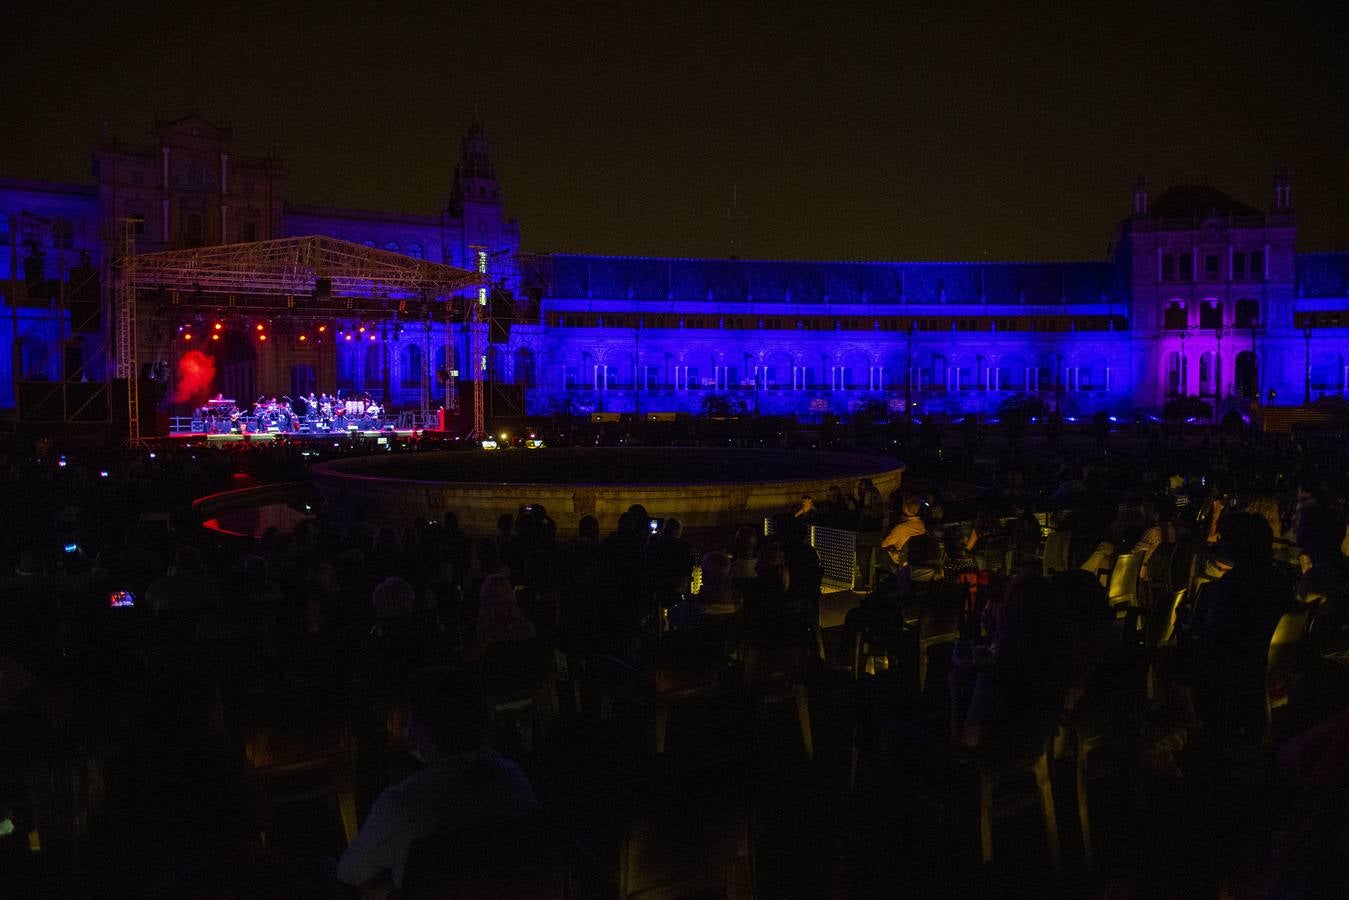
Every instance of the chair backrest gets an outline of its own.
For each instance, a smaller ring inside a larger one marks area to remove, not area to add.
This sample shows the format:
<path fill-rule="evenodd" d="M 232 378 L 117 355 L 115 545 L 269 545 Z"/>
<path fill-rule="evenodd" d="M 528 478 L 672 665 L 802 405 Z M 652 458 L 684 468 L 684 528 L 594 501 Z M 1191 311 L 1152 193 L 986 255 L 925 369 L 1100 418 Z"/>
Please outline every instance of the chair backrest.
<path fill-rule="evenodd" d="M 1108 586 L 1108 599 L 1111 604 L 1132 603 L 1137 601 L 1139 580 L 1144 556 L 1140 553 L 1125 553 L 1117 556 L 1111 571 Z"/>
<path fill-rule="evenodd" d="M 1073 532 L 1066 530 L 1057 530 L 1050 533 L 1045 541 L 1043 561 L 1043 574 L 1047 575 L 1057 571 L 1067 571 L 1069 567 L 1069 550 Z"/>
<path fill-rule="evenodd" d="M 704 896 L 753 897 L 753 847 L 748 811 L 735 802 L 727 802 L 723 797 L 661 804 L 638 818 L 629 829 L 619 856 L 619 900 L 651 900 L 676 897 Z"/>
<path fill-rule="evenodd" d="M 511 897 L 523 897 L 560 900 L 570 896 L 570 867 L 566 851 L 567 836 L 551 819 L 542 814 L 533 814 L 497 823 L 471 828 L 438 831 L 414 842 L 410 850 L 401 895 L 406 898 L 460 898 L 466 900 Z"/>
<path fill-rule="evenodd" d="M 1164 596 L 1166 602 L 1155 608 L 1149 622 L 1148 644 L 1151 648 L 1168 643 L 1174 635 L 1178 610 L 1187 593 L 1186 587 L 1169 589 Z"/>
<path fill-rule="evenodd" d="M 1318 604 L 1312 603 L 1303 603 L 1283 614 L 1280 619 L 1271 638 L 1267 660 L 1268 668 L 1273 669 L 1288 665 L 1293 661 Z"/>

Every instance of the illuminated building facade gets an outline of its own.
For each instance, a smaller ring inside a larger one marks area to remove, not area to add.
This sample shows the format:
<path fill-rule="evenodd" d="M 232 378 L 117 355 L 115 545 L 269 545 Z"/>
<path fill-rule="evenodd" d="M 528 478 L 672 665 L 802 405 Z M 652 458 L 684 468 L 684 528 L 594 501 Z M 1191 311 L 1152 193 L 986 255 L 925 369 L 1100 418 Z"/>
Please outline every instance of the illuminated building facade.
<path fill-rule="evenodd" d="M 1106 260 L 1039 263 L 816 262 L 553 255 L 520 257 L 519 224 L 507 218 L 487 139 L 478 124 L 468 131 L 440 214 L 410 215 L 291 204 L 280 159 L 235 156 L 229 130 L 194 116 L 158 124 L 153 147 L 130 147 L 106 139 L 94 153 L 94 184 L 86 186 L 0 179 L 0 330 L 13 349 L 0 363 L 0 408 L 14 409 L 17 382 L 104 375 L 98 351 L 110 325 L 79 289 L 87 272 L 99 272 L 106 293 L 113 222 L 131 217 L 142 250 L 321 234 L 471 269 L 487 255 L 497 325 L 477 347 L 462 323 L 418 322 L 381 324 L 377 340 L 336 341 L 367 322 L 289 323 L 264 343 L 247 326 L 227 328 L 218 339 L 219 389 L 232 396 L 338 389 L 366 391 L 398 408 L 440 404 L 442 376 L 484 380 L 511 391 L 529 413 L 752 411 L 813 417 L 879 403 L 892 410 L 995 413 L 1010 402 L 1032 397 L 1069 415 L 1160 409 L 1171 396 L 1197 395 L 1223 410 L 1275 392 L 1278 404 L 1296 404 L 1349 390 L 1349 253 L 1298 254 L 1290 181 L 1280 172 L 1264 212 L 1206 186 L 1171 186 L 1152 199 L 1142 178 L 1134 187 L 1131 214 L 1118 225 Z M 153 310 L 139 353 L 147 376 L 172 379 L 172 364 L 185 348 L 171 308 Z"/>

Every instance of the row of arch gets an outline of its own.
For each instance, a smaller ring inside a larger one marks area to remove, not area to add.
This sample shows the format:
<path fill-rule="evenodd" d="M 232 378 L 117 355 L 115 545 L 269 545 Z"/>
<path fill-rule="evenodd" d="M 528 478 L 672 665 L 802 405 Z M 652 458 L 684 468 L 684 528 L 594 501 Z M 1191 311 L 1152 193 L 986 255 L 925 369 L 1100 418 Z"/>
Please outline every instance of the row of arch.
<path fill-rule="evenodd" d="M 1164 392 L 1167 397 L 1175 397 L 1190 393 L 1192 389 L 1201 397 L 1210 398 L 1221 397 L 1228 389 L 1240 396 L 1254 399 L 1259 389 L 1258 358 L 1251 350 L 1243 350 L 1232 356 L 1219 356 L 1213 351 L 1183 355 L 1178 351 L 1168 352 L 1163 359 L 1164 373 L 1163 378 Z M 1192 360 L 1197 364 L 1197 384 L 1191 384 L 1190 375 Z M 1227 366 L 1233 366 L 1230 378 L 1227 372 Z"/>
<path fill-rule="evenodd" d="M 1236 301 L 1231 322 L 1224 320 L 1224 303 L 1216 297 L 1206 297 L 1190 306 L 1185 299 L 1175 298 L 1169 300 L 1163 310 L 1163 327 L 1168 330 L 1178 331 L 1197 327 L 1201 329 L 1214 329 L 1220 327 L 1233 327 L 1237 329 L 1247 329 L 1257 327 L 1260 323 L 1260 304 L 1256 299 L 1244 298 Z M 1193 311 L 1197 309 L 1198 313 L 1196 318 Z"/>
<path fill-rule="evenodd" d="M 860 350 L 813 354 L 774 349 L 760 353 L 743 352 L 643 350 L 635 361 L 632 349 L 608 348 L 592 352 L 574 350 L 565 354 L 543 381 L 567 388 L 631 388 L 634 382 L 646 389 L 670 389 L 752 387 L 767 389 L 800 389 L 818 387 L 852 390 L 884 390 L 912 386 L 918 389 L 1016 391 L 1070 390 L 1099 391 L 1111 389 L 1111 361 L 1103 352 L 1021 354 L 1017 353 L 984 354 L 968 351 L 946 353 L 936 350 L 915 351 L 911 358 L 903 351 L 875 354 Z"/>
<path fill-rule="evenodd" d="M 380 244 L 373 240 L 368 239 L 361 242 L 365 247 L 377 248 L 403 254 L 416 259 L 424 259 L 424 248 L 420 243 L 412 242 L 403 247 L 396 241 L 388 241 Z"/>

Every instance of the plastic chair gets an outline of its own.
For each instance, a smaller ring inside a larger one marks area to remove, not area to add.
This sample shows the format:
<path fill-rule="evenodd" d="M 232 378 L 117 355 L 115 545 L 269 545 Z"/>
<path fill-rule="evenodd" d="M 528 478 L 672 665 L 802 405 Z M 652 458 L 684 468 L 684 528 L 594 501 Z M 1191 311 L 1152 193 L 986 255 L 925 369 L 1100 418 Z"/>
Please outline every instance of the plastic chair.
<path fill-rule="evenodd" d="M 858 629 L 852 647 L 852 676 L 857 689 L 857 702 L 850 749 L 849 778 L 850 787 L 856 787 L 864 744 L 871 744 L 879 735 L 884 718 L 893 711 L 906 686 L 916 686 L 918 678 L 918 631 L 897 617 L 895 621 L 882 625 L 868 625 Z"/>
<path fill-rule="evenodd" d="M 1056 876 L 1062 876 L 1061 850 L 1050 770 L 1050 755 L 1047 748 L 1037 756 L 998 763 L 985 761 L 980 763 L 978 774 L 979 806 L 979 827 L 981 860 L 985 865 L 993 860 L 993 822 L 995 815 L 995 792 L 998 787 L 1013 779 L 1029 776 L 1033 780 L 1040 810 L 1052 867 Z"/>
<path fill-rule="evenodd" d="M 621 694 L 647 711 L 648 749 L 657 756 L 664 753 L 669 720 L 674 708 L 685 703 L 716 696 L 722 693 L 732 663 L 727 648 L 727 633 L 734 633 L 734 622 L 725 622 L 677 631 L 663 636 L 644 662 L 637 664 L 612 656 L 603 657 L 611 683 L 604 706 L 610 706 L 614 697 Z M 735 619 L 739 617 L 726 616 L 718 618 Z"/>
<path fill-rule="evenodd" d="M 770 705 L 790 700 L 794 702 L 805 755 L 810 761 L 815 757 L 809 705 L 809 692 L 803 676 L 805 649 L 800 638 L 791 634 L 778 634 L 765 639 L 749 639 L 742 645 L 740 655 L 743 663 L 742 684 L 755 700 L 760 711 Z"/>
<path fill-rule="evenodd" d="M 543 900 L 561 900 L 574 896 L 567 835 L 547 814 L 539 813 L 472 828 L 444 829 L 415 841 L 410 849 L 400 897 L 408 898 L 456 898 L 460 900 L 494 900 L 506 897 L 525 897 Z"/>
<path fill-rule="evenodd" d="M 1098 570 L 1098 576 L 1109 575 L 1106 583 L 1108 599 L 1112 607 L 1139 606 L 1139 583 L 1143 560 L 1142 553 L 1125 553 L 1117 556 L 1113 565 L 1109 570 Z"/>
<path fill-rule="evenodd" d="M 712 896 L 750 900 L 755 896 L 754 853 L 750 816 L 743 804 L 720 797 L 666 802 L 646 811 L 630 826 L 619 854 L 619 900 L 674 900 L 678 898 Z"/>
<path fill-rule="evenodd" d="M 1048 575 L 1054 572 L 1068 571 L 1069 565 L 1069 554 L 1072 537 L 1072 532 L 1064 530 L 1051 531 L 1045 541 L 1042 563 L 1042 574 Z"/>
<path fill-rule="evenodd" d="M 245 721 L 245 751 L 264 799 L 271 807 L 323 798 L 329 800 L 338 810 L 347 842 L 354 840 L 357 829 L 355 793 L 355 751 L 349 724 L 343 716 L 323 710 L 316 711 L 299 698 L 287 698 Z M 261 837 L 266 840 L 265 828 Z"/>
<path fill-rule="evenodd" d="M 1319 603 L 1319 597 L 1310 602 L 1302 603 L 1282 615 L 1271 638 L 1267 660 L 1267 702 L 1270 710 L 1282 708 L 1288 703 L 1287 683 L 1301 661 L 1304 642 L 1314 622 Z"/>

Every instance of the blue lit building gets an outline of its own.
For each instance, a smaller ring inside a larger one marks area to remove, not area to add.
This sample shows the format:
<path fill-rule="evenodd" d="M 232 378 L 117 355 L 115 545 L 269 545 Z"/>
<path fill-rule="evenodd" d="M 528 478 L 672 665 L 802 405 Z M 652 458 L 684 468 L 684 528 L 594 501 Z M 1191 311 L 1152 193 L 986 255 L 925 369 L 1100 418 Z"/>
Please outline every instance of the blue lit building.
<path fill-rule="evenodd" d="M 1199 396 L 1221 410 L 1259 399 L 1294 405 L 1349 390 L 1349 253 L 1298 254 L 1292 192 L 1286 174 L 1278 173 L 1263 211 L 1206 186 L 1172 186 L 1153 198 L 1141 177 L 1105 260 L 1037 263 L 819 262 L 520 254 L 520 226 L 507 216 L 484 130 L 470 128 L 439 214 L 413 215 L 294 205 L 285 201 L 285 171 L 279 158 L 235 156 L 229 130 L 193 116 L 157 124 L 154 146 L 136 147 L 105 140 L 95 152 L 92 186 L 0 179 L 0 328 L 13 350 L 0 364 L 0 408 L 14 409 L 18 382 L 102 377 L 109 316 L 80 314 L 81 280 L 100 272 L 105 307 L 113 222 L 132 218 L 143 250 L 321 234 L 470 268 L 484 249 L 496 283 L 486 359 L 474 359 L 465 326 L 428 323 L 383 324 L 379 341 L 353 344 L 275 339 L 263 345 L 243 333 L 227 333 L 217 349 L 220 389 L 231 395 L 337 389 L 368 391 L 396 406 L 435 405 L 438 374 L 488 379 L 514 410 L 642 413 L 733 410 L 814 417 L 880 403 L 892 410 L 995 413 L 1009 403 L 1032 397 L 1069 415 L 1160 409 L 1171 396 Z M 149 317 L 138 353 L 150 376 L 169 378 L 182 350 L 171 313 Z M 338 321 L 334 331 L 362 324 Z"/>

